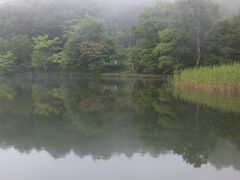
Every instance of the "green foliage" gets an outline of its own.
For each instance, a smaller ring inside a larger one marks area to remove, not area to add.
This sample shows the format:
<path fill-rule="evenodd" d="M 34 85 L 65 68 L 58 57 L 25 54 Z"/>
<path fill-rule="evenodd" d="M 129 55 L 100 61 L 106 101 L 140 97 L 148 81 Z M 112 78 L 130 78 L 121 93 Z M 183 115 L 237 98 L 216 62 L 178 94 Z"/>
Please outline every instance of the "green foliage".
<path fill-rule="evenodd" d="M 10 40 L 9 49 L 16 55 L 17 59 L 16 58 L 16 63 L 18 66 L 23 65 L 29 65 L 31 64 L 31 60 L 32 46 L 31 39 L 26 35 L 19 35 L 15 36 Z"/>
<path fill-rule="evenodd" d="M 159 42 L 157 46 L 153 49 L 153 52 L 156 57 L 171 54 L 174 49 L 176 45 L 175 34 L 174 35 L 174 30 L 168 29 L 164 30 L 159 32 Z"/>
<path fill-rule="evenodd" d="M 183 59 L 183 63 L 186 67 L 190 67 L 198 65 L 203 63 L 203 57 L 204 53 L 203 48 L 205 45 L 205 37 L 208 32 L 211 28 L 219 19 L 219 9 L 216 4 L 209 0 L 192 0 L 184 1 L 186 0 L 181 0 L 176 3 L 177 18 L 176 18 L 177 22 L 175 26 L 176 30 L 177 41 L 180 47 L 184 47 L 184 48 L 188 53 L 184 54 L 178 58 Z"/>
<path fill-rule="evenodd" d="M 83 8 L 89 6 L 89 1 L 77 2 L 71 0 L 67 7 L 64 1 L 49 0 L 50 4 L 45 2 L 36 4 L 31 0 L 27 2 L 23 2 L 19 0 L 15 7 L 12 3 L 3 3 L 0 9 L 0 54 L 4 55 L 8 52 L 12 52 L 17 57 L 14 61 L 16 71 L 28 69 L 61 70 L 78 71 L 82 73 L 104 73 L 125 71 L 149 74 L 170 74 L 182 68 L 187 68 L 199 65 L 212 65 L 239 61 L 239 25 L 239 15 L 235 17 L 227 19 L 217 23 L 220 17 L 220 11 L 218 6 L 212 0 L 180 0 L 172 2 L 158 2 L 153 5 L 143 9 L 143 7 L 136 8 L 134 2 L 130 1 L 135 9 L 127 9 L 124 16 L 128 18 L 122 19 L 116 15 L 112 17 L 98 11 L 102 7 L 94 6 L 89 9 Z M 141 15 L 137 19 L 137 14 Z"/>
<path fill-rule="evenodd" d="M 48 65 L 53 65 L 58 63 L 62 63 L 62 54 L 55 55 L 58 53 L 60 49 L 59 44 L 58 46 L 59 38 L 50 39 L 48 35 L 44 35 L 46 36 L 41 36 L 35 37 L 33 38 L 34 48 L 33 46 L 32 61 L 32 66 L 36 68 L 42 68 L 42 67 L 46 70 Z"/>
<path fill-rule="evenodd" d="M 216 24 L 211 30 L 206 38 L 207 44 L 206 51 L 207 51 L 205 64 L 215 64 L 230 63 L 240 61 L 240 52 L 239 54 L 240 46 L 240 15 L 227 19 L 222 21 Z"/>
<path fill-rule="evenodd" d="M 0 53 L 6 53 L 9 49 L 9 40 L 3 39 L 5 38 L 0 37 Z"/>
<path fill-rule="evenodd" d="M 154 57 L 158 59 L 158 68 L 161 73 L 168 74 L 173 72 L 174 70 L 174 66 L 176 65 L 177 57 L 178 59 L 177 54 L 175 50 L 177 45 L 175 34 L 175 30 L 171 29 L 165 29 L 167 30 L 160 31 L 159 34 L 159 43 L 153 50 Z"/>
<path fill-rule="evenodd" d="M 134 70 L 139 73 L 152 73 L 156 72 L 156 62 L 154 61 L 154 57 L 151 49 L 135 48 L 136 49 L 132 49 L 129 53 L 129 60 L 130 62 L 133 66 L 133 70 Z"/>
<path fill-rule="evenodd" d="M 95 17 L 87 15 L 74 27 L 73 31 L 69 33 L 68 39 L 64 49 L 64 51 L 68 59 L 68 63 L 71 67 L 71 65 L 76 65 L 81 71 L 86 72 L 101 72 L 105 66 L 116 64 L 120 64 L 122 60 L 121 54 L 122 48 L 118 45 L 117 45 L 115 37 L 109 34 L 107 30 L 107 25 L 102 19 Z"/>
<path fill-rule="evenodd" d="M 12 87 L 6 84 L 1 84 L 0 87 L 0 98 L 5 98 L 9 100 L 13 100 L 17 93 L 15 91 Z"/>
<path fill-rule="evenodd" d="M 76 63 L 79 59 L 80 54 L 79 50 L 81 43 L 86 42 L 90 42 L 101 43 L 106 37 L 107 36 L 104 21 L 96 17 L 91 16 L 87 15 L 75 26 L 74 25 L 73 31 L 69 33 L 67 42 L 65 46 L 65 52 L 66 54 L 69 58 L 70 64 Z"/>
<path fill-rule="evenodd" d="M 107 50 L 108 50 L 103 44 L 95 43 L 82 43 L 80 46 L 80 60 L 82 60 L 83 61 L 79 63 L 83 66 L 89 66 L 89 70 L 93 72 L 101 71 L 102 67 L 104 64 L 105 59 L 107 59 Z M 88 70 L 88 67 L 87 68 Z"/>
<path fill-rule="evenodd" d="M 147 9 L 142 15 L 138 23 L 133 30 L 137 39 L 137 47 L 146 47 L 152 50 L 154 57 L 153 61 L 157 61 L 160 63 L 155 63 L 155 69 L 159 69 L 154 72 L 171 74 L 178 66 L 193 67 L 196 63 L 196 59 L 199 59 L 202 63 L 203 55 L 202 46 L 204 46 L 204 38 L 206 34 L 212 26 L 218 19 L 218 9 L 215 4 L 208 0 L 191 0 L 189 1 L 181 0 L 174 3 L 158 3 L 153 7 Z"/>
<path fill-rule="evenodd" d="M 0 54 L 0 72 L 1 74 L 6 73 L 12 70 L 14 65 L 17 58 L 16 58 L 15 54 L 12 53 L 12 52 L 8 52 L 5 54 Z"/>
<path fill-rule="evenodd" d="M 174 18 L 173 5 L 170 3 L 158 3 L 154 6 L 146 9 L 140 16 L 140 18 L 137 24 L 133 29 L 133 31 L 137 39 L 139 39 L 139 44 L 145 48 L 151 48 L 155 46 L 157 44 L 158 40 L 158 32 L 167 28 L 172 24 Z"/>
<path fill-rule="evenodd" d="M 175 45 L 176 44 L 169 42 L 171 43 L 159 43 L 153 50 L 154 55 L 157 56 L 165 55 L 170 53 L 173 49 Z"/>
<path fill-rule="evenodd" d="M 105 22 L 101 19 L 93 16 L 87 15 L 85 17 L 81 19 L 79 23 L 75 26 L 74 25 L 73 33 L 71 33 L 70 38 L 75 39 L 76 43 L 86 42 L 87 41 L 100 42 L 104 40 L 106 36 L 106 27 Z"/>
<path fill-rule="evenodd" d="M 62 68 L 66 68 L 67 64 L 66 58 L 67 60 L 67 58 L 64 52 L 58 52 L 60 53 L 56 53 L 51 56 L 49 60 L 50 62 L 56 65 L 58 65 Z"/>
<path fill-rule="evenodd" d="M 159 56 L 158 63 L 158 67 L 160 71 L 164 74 L 171 74 L 175 69 L 176 62 L 174 61 L 176 61 L 173 57 L 167 56 L 161 56 L 160 58 Z"/>

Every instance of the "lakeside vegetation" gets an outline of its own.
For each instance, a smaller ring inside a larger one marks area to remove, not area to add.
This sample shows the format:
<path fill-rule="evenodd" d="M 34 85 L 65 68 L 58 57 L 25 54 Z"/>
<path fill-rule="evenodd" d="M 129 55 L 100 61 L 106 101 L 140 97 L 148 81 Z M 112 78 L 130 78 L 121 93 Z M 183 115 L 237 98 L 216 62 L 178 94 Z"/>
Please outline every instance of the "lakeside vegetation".
<path fill-rule="evenodd" d="M 36 0 L 14 0 L 7 2 L 3 2 L 0 6 L 0 74 L 15 74 L 28 71 L 36 71 L 79 72 L 83 74 L 121 74 L 121 72 L 131 72 L 128 74 L 140 74 L 149 75 L 172 74 L 177 71 L 198 66 L 228 64 L 239 61 L 240 57 L 239 50 L 240 15 L 230 7 L 229 11 L 222 9 L 223 5 L 230 5 L 229 1 L 209 0 L 194 0 L 160 1 L 139 2 L 134 0 L 130 2 L 120 1 L 113 7 L 109 0 L 102 1 L 86 0 L 72 1 L 54 0 L 36 2 Z M 106 7 L 120 10 L 116 12 L 106 12 Z"/>
<path fill-rule="evenodd" d="M 228 92 L 240 92 L 240 64 L 234 64 L 230 65 L 226 65 L 207 67 L 203 67 L 191 69 L 188 69 L 183 71 L 179 74 L 175 75 L 173 79 L 173 83 L 176 88 L 190 89 L 199 90 L 197 91 Z"/>
<path fill-rule="evenodd" d="M 238 95 L 226 95 L 210 93 L 192 91 L 187 89 L 181 89 L 178 88 L 174 89 L 174 95 L 175 97 L 188 102 L 192 102 L 197 103 L 203 106 L 205 106 L 223 111 L 223 112 L 227 112 L 240 113 L 240 96 Z"/>

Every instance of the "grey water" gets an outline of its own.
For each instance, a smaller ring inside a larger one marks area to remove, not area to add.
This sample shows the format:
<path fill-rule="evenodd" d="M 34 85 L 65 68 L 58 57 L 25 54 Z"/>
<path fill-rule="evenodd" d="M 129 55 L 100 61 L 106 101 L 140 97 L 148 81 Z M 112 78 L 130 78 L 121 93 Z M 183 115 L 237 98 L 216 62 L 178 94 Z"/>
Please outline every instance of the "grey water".
<path fill-rule="evenodd" d="M 240 113 L 232 112 L 183 100 L 175 96 L 171 87 L 163 80 L 115 79 L 64 77 L 53 76 L 41 78 L 0 79 L 0 179 L 7 180 L 111 180 L 157 180 L 161 179 L 176 180 L 240 180 Z"/>

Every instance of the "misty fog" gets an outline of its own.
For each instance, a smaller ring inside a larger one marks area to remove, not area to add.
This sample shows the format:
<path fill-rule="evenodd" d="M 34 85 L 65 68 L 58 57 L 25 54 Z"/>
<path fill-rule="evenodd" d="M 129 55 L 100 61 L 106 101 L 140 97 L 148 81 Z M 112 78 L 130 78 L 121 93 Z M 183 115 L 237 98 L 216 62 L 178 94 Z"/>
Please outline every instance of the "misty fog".
<path fill-rule="evenodd" d="M 0 150 L 1 180 L 87 180 L 158 180 L 162 179 L 173 180 L 240 180 L 240 36 L 240 0 L 0 0 Z"/>
<path fill-rule="evenodd" d="M 110 20 L 111 21 L 116 21 L 122 26 L 126 26 L 125 29 L 129 29 L 133 23 L 135 23 L 138 16 L 141 10 L 148 6 L 153 5 L 157 2 L 173 2 L 179 0 L 0 0 L 1 4 L 7 8 L 11 11 L 21 11 L 18 13 L 23 13 L 24 10 L 28 11 L 35 11 L 38 9 L 48 9 L 47 11 L 54 14 L 71 13 L 71 14 L 88 13 L 95 15 L 97 15 Z M 211 0 L 219 4 L 221 8 L 225 15 L 229 15 L 238 13 L 240 9 L 240 0 Z M 21 7 L 23 9 L 17 9 Z"/>
<path fill-rule="evenodd" d="M 88 50 L 87 55 L 91 54 L 98 55 L 95 51 L 101 51 L 100 56 L 96 58 L 104 64 L 120 64 L 120 66 L 109 69 L 122 69 L 145 73 L 172 73 L 178 66 L 191 67 L 201 64 L 218 64 L 228 60 L 235 61 L 238 57 L 238 44 L 233 40 L 237 39 L 238 34 L 235 30 L 237 25 L 240 2 L 239 0 L 1 0 L 0 11 L 0 55 L 6 65 L 2 66 L 4 70 L 13 69 L 12 65 L 19 69 L 28 67 L 48 70 L 48 67 L 60 70 L 69 66 L 73 68 L 82 68 L 82 62 L 87 69 L 89 64 L 84 61 L 91 61 L 85 57 L 81 59 L 79 49 Z M 228 36 L 219 30 L 218 26 L 224 28 L 230 24 L 232 26 L 227 33 L 236 35 L 236 38 L 229 39 L 229 45 L 220 44 L 225 47 L 220 47 L 214 48 L 219 40 L 217 34 L 222 33 L 228 38 L 233 36 Z M 38 43 L 46 43 L 48 50 L 38 49 Z M 170 36 L 171 41 L 167 43 L 164 39 Z M 214 55 L 210 63 L 204 59 L 210 59 Z M 20 44 L 23 40 L 26 44 Z M 105 68 L 101 67 L 101 71 Z M 220 23 L 225 20 L 226 22 Z"/>

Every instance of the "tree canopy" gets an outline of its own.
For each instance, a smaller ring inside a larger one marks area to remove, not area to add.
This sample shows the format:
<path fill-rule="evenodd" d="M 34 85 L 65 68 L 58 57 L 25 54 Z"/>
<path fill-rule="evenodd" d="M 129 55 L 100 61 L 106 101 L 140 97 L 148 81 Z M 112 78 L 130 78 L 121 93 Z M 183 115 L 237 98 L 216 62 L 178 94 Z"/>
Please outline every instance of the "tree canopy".
<path fill-rule="evenodd" d="M 54 0 L 37 2 L 34 0 L 22 1 L 24 0 L 14 0 L 7 3 L 2 3 L 0 7 L 0 55 L 6 59 L 12 58 L 9 63 L 1 73 L 9 72 L 7 69 L 18 72 L 27 70 L 76 71 L 83 73 L 98 73 L 128 71 L 147 74 L 170 74 L 181 69 L 190 67 L 228 63 L 239 61 L 239 15 L 224 17 L 228 13 L 223 11 L 221 4 L 226 4 L 226 1 L 213 0 L 192 0 L 162 1 L 153 3 L 154 0 L 147 2 L 134 1 L 128 2 L 117 0 L 113 3 L 106 1 L 95 2 L 94 0 L 71 0 L 67 3 L 62 0 L 58 1 Z M 118 6 L 127 8 L 122 9 L 117 12 Z M 110 12 L 106 11 L 107 7 Z"/>

